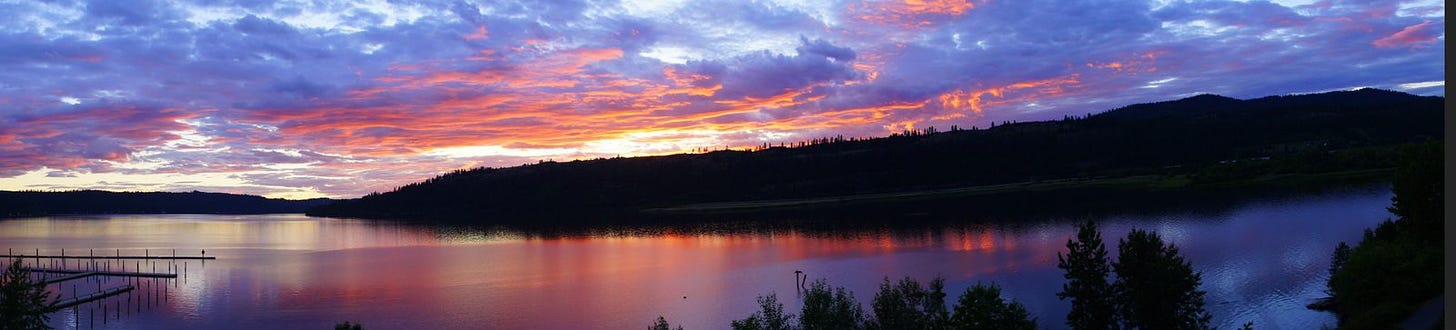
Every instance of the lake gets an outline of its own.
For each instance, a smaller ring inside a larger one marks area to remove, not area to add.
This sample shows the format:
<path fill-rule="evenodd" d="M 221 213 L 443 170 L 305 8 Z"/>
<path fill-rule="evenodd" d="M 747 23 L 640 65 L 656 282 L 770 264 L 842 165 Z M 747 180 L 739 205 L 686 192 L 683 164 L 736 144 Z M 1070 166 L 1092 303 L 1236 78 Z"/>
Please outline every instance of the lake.
<path fill-rule="evenodd" d="M 362 323 L 367 329 L 502 328 L 643 328 L 660 315 L 688 329 L 720 329 L 756 310 L 755 296 L 773 293 L 795 314 L 801 303 L 794 282 L 795 269 L 851 290 L 867 310 L 881 279 L 945 277 L 951 300 L 977 281 L 1000 284 L 1006 297 L 1023 303 L 1042 327 L 1061 328 L 1069 305 L 1054 296 L 1063 282 L 1056 255 L 1075 233 L 1076 216 L 1050 216 L 1012 221 L 958 222 L 911 226 L 857 226 L 845 230 L 799 229 L 790 226 L 664 227 L 578 230 L 566 233 L 305 217 L 301 215 L 100 215 L 0 220 L 0 249 L 47 254 L 130 254 L 197 255 L 203 249 L 217 261 L 126 261 L 128 270 L 177 269 L 178 280 L 148 283 L 143 289 L 52 314 L 52 325 L 63 328 L 328 328 L 344 320 Z M 1259 329 L 1315 329 L 1335 323 L 1331 314 L 1305 310 L 1304 305 L 1322 295 L 1330 253 L 1338 242 L 1356 242 L 1364 230 L 1391 216 L 1385 209 L 1392 197 L 1388 184 L 1350 186 L 1316 192 L 1237 198 L 1207 208 L 1198 199 L 1161 207 L 1155 212 L 1115 212 L 1096 215 L 1113 255 L 1116 241 L 1132 228 L 1152 229 L 1174 244 L 1202 275 L 1207 305 L 1216 326 L 1229 329 L 1251 320 Z M 50 286 L 64 296 L 122 284 L 122 279 L 91 279 Z"/>

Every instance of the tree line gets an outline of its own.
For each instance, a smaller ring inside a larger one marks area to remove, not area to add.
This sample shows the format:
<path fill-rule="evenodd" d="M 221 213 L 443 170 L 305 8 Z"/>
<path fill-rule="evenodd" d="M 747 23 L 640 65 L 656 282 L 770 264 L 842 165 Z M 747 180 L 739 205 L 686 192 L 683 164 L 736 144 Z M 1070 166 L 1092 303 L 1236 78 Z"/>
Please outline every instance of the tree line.
<path fill-rule="evenodd" d="M 197 192 L 115 192 L 92 190 L 76 190 L 72 191 L 0 191 L 0 218 L 68 214 L 151 214 L 172 213 L 219 214 L 301 213 L 309 208 L 329 203 L 327 199 L 294 200 L 272 199 L 251 195 Z"/>
<path fill-rule="evenodd" d="M 712 202 L 808 198 L 1041 181 L 1060 179 L 1156 175 L 1214 182 L 1260 175 L 1388 168 L 1392 165 L 1383 151 L 1391 146 L 1442 137 L 1442 98 L 1373 90 L 1239 100 L 1210 96 L 1124 107 L 1097 114 L 1046 121 L 1011 123 L 983 129 L 924 130 L 868 139 L 836 137 L 814 140 L 801 146 L 643 157 L 609 158 L 563 162 L 550 161 L 514 167 L 459 170 L 385 192 L 316 207 L 307 212 L 311 215 L 366 218 L 411 218 L 493 224 L 519 223 L 580 225 L 581 219 L 640 218 L 639 210 Z M 1274 162 L 1227 163 L 1231 160 L 1255 160 L 1267 157 Z"/>

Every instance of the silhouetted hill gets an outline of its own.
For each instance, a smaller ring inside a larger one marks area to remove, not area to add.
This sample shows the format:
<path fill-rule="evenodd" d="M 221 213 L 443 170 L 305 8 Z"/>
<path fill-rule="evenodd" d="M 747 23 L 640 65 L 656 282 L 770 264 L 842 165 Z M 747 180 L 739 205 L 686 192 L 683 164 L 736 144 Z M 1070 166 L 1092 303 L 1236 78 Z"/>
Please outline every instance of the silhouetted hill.
<path fill-rule="evenodd" d="M 68 214 L 150 214 L 173 213 L 196 214 L 254 214 L 277 213 L 300 213 L 309 208 L 329 203 L 329 199 L 290 200 L 265 198 L 260 196 L 219 193 L 191 192 L 182 193 L 166 192 L 116 192 L 89 190 L 60 192 L 0 191 L 0 217 L 38 216 Z"/>
<path fill-rule="evenodd" d="M 1210 94 L 1172 101 L 1133 105 L 1085 117 L 1068 117 L 1063 120 L 1004 124 L 988 128 L 911 131 L 873 139 L 823 138 L 787 147 L 767 147 L 752 151 L 719 151 L 697 154 L 552 162 L 506 168 L 482 168 L 456 171 L 385 193 L 337 202 L 310 210 L 309 215 L 342 217 L 454 219 L 478 223 L 545 222 L 590 222 L 609 217 L 637 217 L 640 210 L 698 203 L 807 198 L 1001 184 L 1070 178 L 1119 177 L 1146 175 L 1183 178 L 1198 183 L 1275 174 L 1393 168 L 1392 145 L 1442 138 L 1442 98 L 1368 89 L 1364 90 L 1238 100 Z"/>

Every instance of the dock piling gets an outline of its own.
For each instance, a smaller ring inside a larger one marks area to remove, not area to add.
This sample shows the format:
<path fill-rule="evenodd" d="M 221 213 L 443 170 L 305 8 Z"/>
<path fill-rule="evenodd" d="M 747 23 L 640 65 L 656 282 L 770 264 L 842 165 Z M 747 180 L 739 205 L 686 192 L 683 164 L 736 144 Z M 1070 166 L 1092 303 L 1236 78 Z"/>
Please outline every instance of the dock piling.
<path fill-rule="evenodd" d="M 68 308 L 72 314 L 67 316 L 72 322 L 71 327 L 78 328 L 82 320 L 80 305 L 92 303 L 87 310 L 91 328 L 95 328 L 96 307 L 101 307 L 103 325 L 107 323 L 112 311 L 117 319 L 121 318 L 123 307 L 128 315 L 154 309 L 170 302 L 170 286 L 180 286 L 181 281 L 174 281 L 179 275 L 186 276 L 188 260 L 204 260 L 217 258 L 202 256 L 179 256 L 173 248 L 171 255 L 160 253 L 152 256 L 149 249 L 144 249 L 141 256 L 122 254 L 118 247 L 113 255 L 97 255 L 94 248 L 88 249 L 86 254 L 68 254 L 65 248 L 57 248 L 57 255 L 47 255 L 40 253 L 39 248 L 32 249 L 33 255 L 16 254 L 15 248 L 6 248 L 6 255 L 0 255 L 0 261 L 21 262 L 21 267 L 29 272 L 28 276 L 45 286 L 55 285 L 49 289 L 56 294 L 56 303 L 50 307 L 49 312 L 63 312 Z M 94 291 L 81 295 L 79 286 L 84 283 L 95 283 Z M 64 296 L 64 284 L 67 280 L 72 282 L 71 296 Z M 104 299 L 118 295 L 113 307 Z M 150 266 L 150 272 L 143 272 L 143 260 Z M 125 260 L 136 260 L 132 267 L 126 267 Z M 113 270 L 113 260 L 120 265 L 120 271 Z M 160 259 L 167 259 L 167 264 L 159 267 Z M 180 260 L 184 267 L 180 273 L 177 264 Z M 126 300 L 128 306 L 121 306 L 121 300 Z M 73 267 L 70 259 L 78 260 Z M 163 268 L 166 272 L 158 272 L 158 268 Z M 126 298 L 118 297 L 125 292 Z M 25 259 L 31 259 L 28 265 Z"/>

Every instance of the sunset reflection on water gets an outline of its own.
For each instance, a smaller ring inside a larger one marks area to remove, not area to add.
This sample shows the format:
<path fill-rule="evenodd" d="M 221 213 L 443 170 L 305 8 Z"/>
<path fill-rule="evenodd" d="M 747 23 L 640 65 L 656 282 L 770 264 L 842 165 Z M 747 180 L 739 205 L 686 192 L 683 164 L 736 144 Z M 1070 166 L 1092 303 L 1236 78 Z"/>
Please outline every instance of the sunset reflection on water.
<path fill-rule="evenodd" d="M 126 254 L 197 254 L 204 249 L 218 260 L 190 261 L 160 307 L 106 321 L 106 328 L 325 328 L 341 321 L 362 322 L 367 328 L 641 328 L 660 315 L 689 329 L 722 328 L 755 310 L 755 296 L 776 292 L 792 313 L 801 304 L 794 282 L 795 269 L 849 289 L 867 306 L 882 279 L 945 277 L 951 296 L 978 282 L 996 282 L 1008 297 L 1024 303 L 1043 327 L 1060 328 L 1068 306 L 1054 297 L 1063 280 L 1055 265 L 1067 239 L 1074 235 L 1073 219 L 1045 219 L 1028 223 L 861 227 L 851 230 L 752 229 L 720 231 L 685 228 L 596 229 L 570 233 L 545 233 L 507 229 L 312 218 L 296 215 L 221 216 L 213 215 L 131 215 L 34 218 L 0 221 L 0 248 L 51 253 L 95 250 Z M 1262 328 L 1315 328 L 1333 321 L 1330 315 L 1303 310 L 1303 304 L 1321 294 L 1329 250 L 1339 241 L 1354 242 L 1362 229 L 1388 217 L 1389 191 L 1377 187 L 1317 195 L 1250 201 L 1222 211 L 1109 216 L 1101 219 L 1108 248 L 1115 255 L 1115 241 L 1133 227 L 1156 230 L 1175 243 L 1204 276 L 1203 287 L 1216 325 L 1233 327 L 1252 320 Z M 57 327 L 91 326 L 88 319 L 98 305 L 90 304 L 52 314 Z"/>

